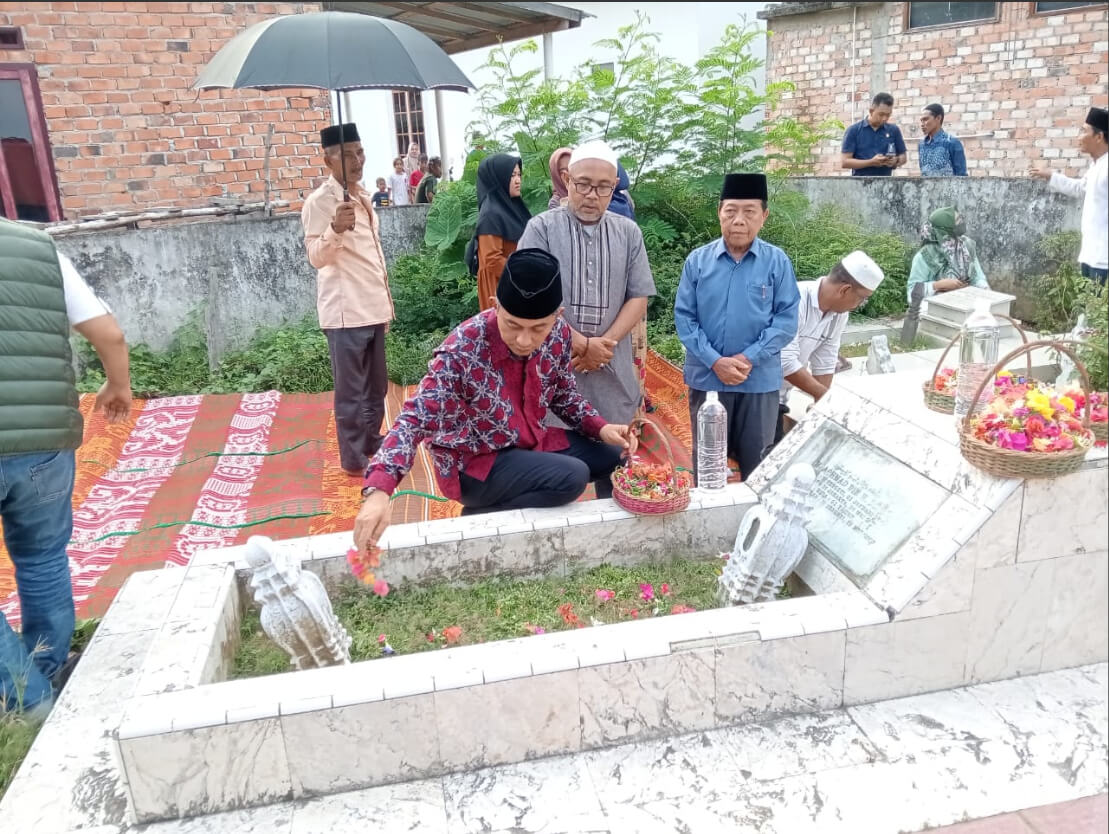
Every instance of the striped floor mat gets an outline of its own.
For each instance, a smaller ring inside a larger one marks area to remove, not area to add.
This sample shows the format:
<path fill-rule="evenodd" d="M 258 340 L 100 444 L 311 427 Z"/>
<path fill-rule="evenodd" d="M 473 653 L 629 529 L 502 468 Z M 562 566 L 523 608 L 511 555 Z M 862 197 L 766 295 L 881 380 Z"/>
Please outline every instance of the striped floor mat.
<path fill-rule="evenodd" d="M 84 443 L 77 452 L 73 535 L 68 551 L 78 616 L 102 615 L 130 572 L 172 564 L 183 565 L 199 550 L 242 543 L 252 533 L 282 539 L 351 529 L 359 506 L 359 481 L 343 474 L 339 465 L 331 393 L 288 395 L 266 392 L 240 395 L 183 396 L 136 402 L 130 422 L 110 427 L 100 415 L 92 414 L 92 395 L 80 398 L 85 422 Z M 649 416 L 666 432 L 678 464 L 689 467 L 690 431 L 685 387 L 679 370 L 652 352 L 648 360 L 647 387 L 654 410 Z M 458 503 L 405 494 L 393 500 L 393 523 L 451 517 L 461 511 Z M 0 609 L 14 626 L 20 620 L 12 564 L 0 540 Z M 436 494 L 429 455 L 422 446 L 419 459 L 399 490 Z M 412 390 L 391 385 L 386 405 L 389 424 Z M 664 453 L 656 436 L 646 436 L 646 456 L 657 457 Z"/>

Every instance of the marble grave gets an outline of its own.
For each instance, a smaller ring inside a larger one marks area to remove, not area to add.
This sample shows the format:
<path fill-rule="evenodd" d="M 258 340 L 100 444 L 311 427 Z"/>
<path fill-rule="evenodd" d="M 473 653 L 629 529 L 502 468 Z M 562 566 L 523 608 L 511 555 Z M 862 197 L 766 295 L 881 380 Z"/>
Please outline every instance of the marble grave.
<path fill-rule="evenodd" d="M 1108 657 L 1109 481 L 1105 448 L 1091 450 L 1082 471 L 1051 481 L 1002 480 L 977 471 L 961 458 L 952 418 L 929 412 L 920 401 L 921 374 L 843 377 L 744 483 L 694 496 L 687 511 L 662 518 L 635 518 L 607 500 L 398 526 L 388 530 L 380 575 L 395 588 L 437 580 L 561 574 L 605 562 L 623 564 L 730 548 L 742 517 L 797 464 L 809 464 L 815 472 L 808 547 L 795 571 L 812 595 L 244 680 L 226 681 L 249 591 L 244 547 L 206 551 L 187 567 L 135 574 L 125 584 L 89 647 L 89 657 L 127 657 L 101 668 L 81 663 L 2 804 L 0 818 L 25 820 L 30 830 L 115 832 L 137 822 L 185 818 L 699 731 L 1102 662 Z M 274 543 L 330 588 L 349 579 L 345 556 L 350 533 Z"/>

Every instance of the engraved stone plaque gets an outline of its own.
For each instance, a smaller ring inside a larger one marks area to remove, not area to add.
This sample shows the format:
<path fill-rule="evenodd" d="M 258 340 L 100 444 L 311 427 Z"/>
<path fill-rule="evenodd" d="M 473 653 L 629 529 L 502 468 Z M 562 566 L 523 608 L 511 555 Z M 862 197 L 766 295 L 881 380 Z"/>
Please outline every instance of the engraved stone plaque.
<path fill-rule="evenodd" d="M 813 507 L 807 526 L 810 543 L 861 585 L 939 508 L 949 494 L 947 490 L 889 454 L 867 443 L 831 421 L 827 421 L 797 451 L 787 466 L 783 466 L 770 485 L 784 478 L 790 464 L 809 463 L 817 475 L 809 498 Z M 913 443 L 912 437 L 906 437 L 906 443 Z"/>

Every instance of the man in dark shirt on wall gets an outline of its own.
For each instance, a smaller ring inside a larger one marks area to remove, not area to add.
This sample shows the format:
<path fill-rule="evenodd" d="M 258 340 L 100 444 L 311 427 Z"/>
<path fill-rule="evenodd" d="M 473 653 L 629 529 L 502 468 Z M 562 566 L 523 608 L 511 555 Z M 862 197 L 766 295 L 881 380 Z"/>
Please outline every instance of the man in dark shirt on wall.
<path fill-rule="evenodd" d="M 442 164 L 439 156 L 434 156 L 428 162 L 428 172 L 421 180 L 416 190 L 415 197 L 416 204 L 427 203 L 433 203 L 439 179 L 442 175 Z"/>
<path fill-rule="evenodd" d="M 851 125 L 845 133 L 842 144 L 842 168 L 851 170 L 851 176 L 890 176 L 894 168 L 904 165 L 907 159 L 907 151 L 901 132 L 897 126 L 887 123 L 891 116 L 894 99 L 889 93 L 882 92 L 873 97 L 867 117 Z"/>

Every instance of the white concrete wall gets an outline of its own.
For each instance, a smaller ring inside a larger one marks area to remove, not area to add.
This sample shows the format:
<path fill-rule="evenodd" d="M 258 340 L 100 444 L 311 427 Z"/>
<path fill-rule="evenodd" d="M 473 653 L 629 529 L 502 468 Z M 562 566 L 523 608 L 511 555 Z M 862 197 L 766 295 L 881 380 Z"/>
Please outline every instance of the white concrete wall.
<path fill-rule="evenodd" d="M 659 48 L 662 53 L 689 64 L 694 63 L 719 41 L 723 27 L 731 21 L 741 25 L 744 18 L 765 28 L 755 16 L 767 3 L 740 2 L 642 3 L 637 5 L 649 18 L 648 30 L 661 34 Z M 570 3 L 570 5 L 595 16 L 584 20 L 580 28 L 553 33 L 554 75 L 571 78 L 578 66 L 591 58 L 600 59 L 601 52 L 593 46 L 599 40 L 616 36 L 619 29 L 634 23 L 637 4 L 602 2 Z M 391 161 L 396 154 L 391 93 L 387 91 L 360 91 L 349 94 L 351 115 L 358 125 L 367 160 L 365 172 L 367 186 L 372 187 L 374 178 L 391 173 Z M 453 166 L 455 177 L 461 176 L 466 150 L 466 128 L 477 116 L 477 99 L 475 94 L 444 92 L 442 96 L 447 127 L 447 150 L 444 166 L 445 173 Z M 460 69 L 479 87 L 491 80 L 489 75 L 477 70 L 488 58 L 489 48 L 453 55 Z M 426 137 L 429 155 L 441 154 L 434 92 L 423 93 Z M 541 47 L 534 55 L 521 56 L 520 70 L 543 67 L 542 38 L 535 38 Z M 765 38 L 753 44 L 756 57 L 765 58 Z M 761 72 L 757 75 L 760 88 L 765 79 Z"/>

